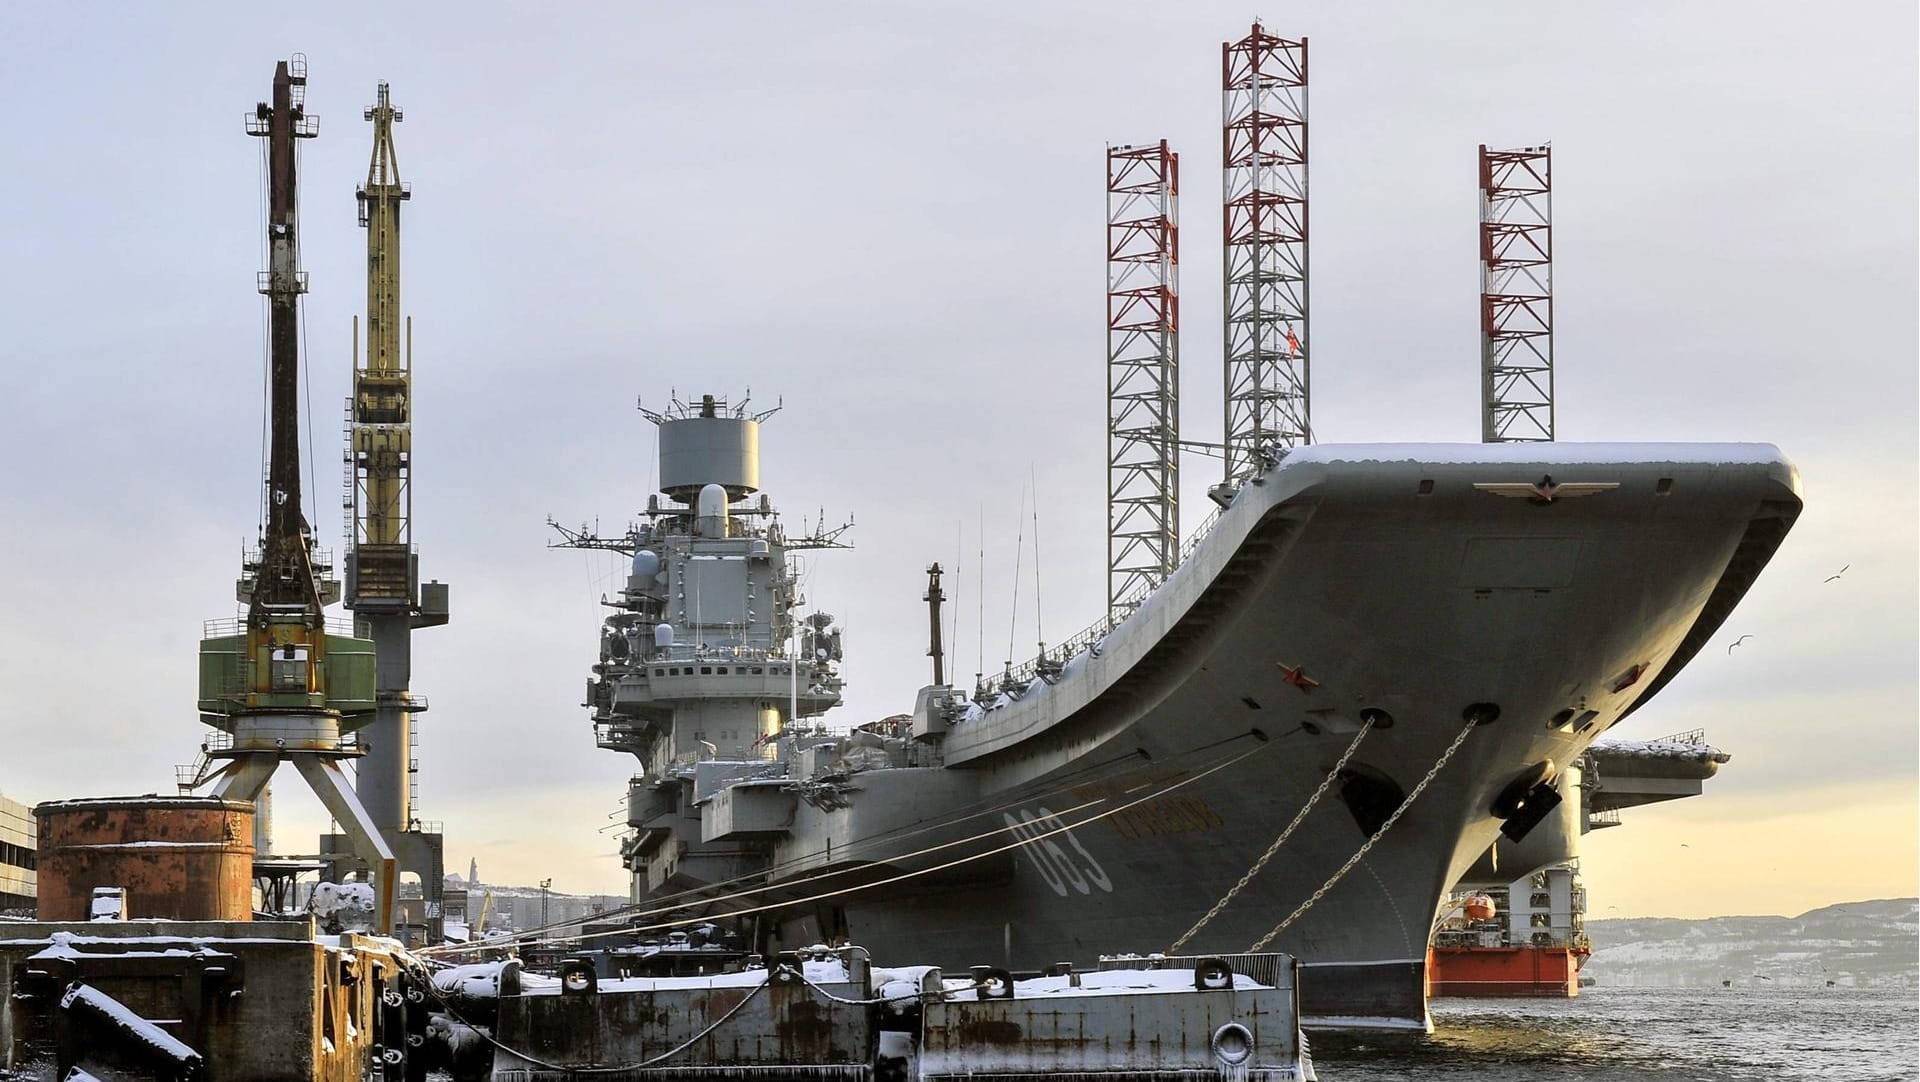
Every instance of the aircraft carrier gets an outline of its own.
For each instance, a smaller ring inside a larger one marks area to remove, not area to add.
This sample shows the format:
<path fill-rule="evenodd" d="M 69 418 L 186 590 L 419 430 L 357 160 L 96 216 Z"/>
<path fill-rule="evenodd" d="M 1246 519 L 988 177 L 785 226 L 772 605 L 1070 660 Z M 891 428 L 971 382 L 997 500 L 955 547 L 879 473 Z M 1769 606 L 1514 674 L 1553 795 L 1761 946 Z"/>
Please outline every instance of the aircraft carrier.
<path fill-rule="evenodd" d="M 893 717 L 831 733 L 816 720 L 840 703 L 843 642 L 830 614 L 803 610 L 790 554 L 835 543 L 833 533 L 789 536 L 758 480 L 760 412 L 710 396 L 657 411 L 661 492 L 624 537 L 565 530 L 562 544 L 624 552 L 632 569 L 607 618 L 586 696 L 599 746 L 636 756 L 623 851 L 643 927 L 730 919 L 765 947 L 853 939 L 879 954 L 1028 970 L 1125 951 L 1212 956 L 1272 948 L 1304 960 L 1303 1012 L 1317 1023 L 1425 1027 L 1428 932 L 1449 889 L 1477 874 L 1509 880 L 1573 855 L 1581 828 L 1578 762 L 1595 738 L 1650 699 L 1707 643 L 1780 544 L 1801 509 L 1799 475 L 1776 447 L 1759 444 L 1324 444 L 1274 449 L 1267 466 L 1215 495 L 1223 504 L 1169 576 L 1136 605 L 985 686 L 967 690 L 938 678 Z"/>

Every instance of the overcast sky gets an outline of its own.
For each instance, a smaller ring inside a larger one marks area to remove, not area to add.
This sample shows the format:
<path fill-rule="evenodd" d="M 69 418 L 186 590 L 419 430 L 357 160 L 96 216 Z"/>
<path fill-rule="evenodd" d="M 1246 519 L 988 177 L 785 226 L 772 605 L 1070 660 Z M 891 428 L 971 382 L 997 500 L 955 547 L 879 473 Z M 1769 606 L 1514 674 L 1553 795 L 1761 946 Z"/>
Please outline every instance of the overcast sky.
<path fill-rule="evenodd" d="M 281 57 L 305 51 L 322 135 L 302 150 L 303 239 L 316 529 L 337 547 L 341 408 L 350 375 L 349 324 L 366 297 L 353 191 L 366 172 L 375 82 L 392 82 L 401 172 L 415 193 L 405 212 L 402 304 L 416 327 L 416 532 L 424 575 L 452 583 L 453 623 L 415 638 L 415 690 L 423 695 L 421 816 L 447 823 L 448 868 L 577 891 L 625 889 L 611 826 L 633 761 L 596 749 L 579 699 L 616 566 L 603 556 L 547 551 L 546 515 L 622 528 L 653 484 L 653 437 L 633 403 L 708 392 L 787 406 L 763 428 L 763 483 L 790 518 L 855 519 L 854 550 L 812 559 L 808 597 L 846 624 L 847 724 L 906 710 L 926 677 L 922 567 L 960 555 L 958 671 L 1007 660 L 1017 507 L 1037 479 L 1042 582 L 1024 582 L 1011 657 L 1093 622 L 1104 603 L 1103 146 L 1168 138 L 1183 155 L 1183 435 L 1219 436 L 1218 43 L 1247 31 L 1244 3 L 818 4 L 26 6 L 0 10 L 0 352 L 5 378 L 0 485 L 0 791 L 20 800 L 170 790 L 199 745 L 194 660 L 202 619 L 233 616 L 232 581 L 257 526 L 263 357 L 260 146 L 241 127 Z M 1627 827 L 1591 837 L 1585 864 L 1598 915 L 1795 912 L 1830 901 L 1916 893 L 1916 21 L 1910 1 L 1864 3 L 1294 4 L 1265 9 L 1274 32 L 1312 37 L 1313 421 L 1322 441 L 1478 439 L 1474 147 L 1554 142 L 1559 430 L 1563 440 L 1757 440 L 1778 443 L 1803 470 L 1808 511 L 1725 632 L 1755 636 L 1731 656 L 1715 645 L 1617 735 L 1644 737 L 1699 727 L 1735 757 L 1704 799 L 1626 813 Z M 279 849 L 308 852 L 326 817 L 289 771 L 279 783 Z M 1217 461 L 1185 462 L 1185 526 L 1198 526 Z M 977 625 L 984 520 L 986 635 Z"/>

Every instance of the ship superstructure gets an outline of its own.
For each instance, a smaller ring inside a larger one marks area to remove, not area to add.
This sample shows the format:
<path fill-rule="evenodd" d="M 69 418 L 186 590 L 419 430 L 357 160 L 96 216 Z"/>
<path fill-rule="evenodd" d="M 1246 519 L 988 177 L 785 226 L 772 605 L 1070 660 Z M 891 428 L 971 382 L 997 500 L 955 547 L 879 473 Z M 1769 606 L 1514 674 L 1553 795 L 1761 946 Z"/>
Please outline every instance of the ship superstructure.
<path fill-rule="evenodd" d="M 840 705 L 842 634 L 829 612 L 805 613 L 792 556 L 802 550 L 837 547 L 844 527 L 791 538 L 759 482 L 759 425 L 778 408 L 756 412 L 708 394 L 691 404 L 674 398 L 664 410 L 641 410 L 658 429 L 660 494 L 651 497 L 642 521 L 620 538 L 600 538 L 587 529 L 563 530 L 561 546 L 613 550 L 631 558 L 625 587 L 604 602 L 610 607 L 587 695 L 598 746 L 634 755 L 642 766 L 628 793 L 628 820 L 633 830 L 621 847 L 638 898 L 656 890 L 720 881 L 757 867 L 756 857 L 737 844 L 705 846 L 695 807 L 721 785 L 778 772 L 782 735 L 799 740 L 802 721 Z"/>

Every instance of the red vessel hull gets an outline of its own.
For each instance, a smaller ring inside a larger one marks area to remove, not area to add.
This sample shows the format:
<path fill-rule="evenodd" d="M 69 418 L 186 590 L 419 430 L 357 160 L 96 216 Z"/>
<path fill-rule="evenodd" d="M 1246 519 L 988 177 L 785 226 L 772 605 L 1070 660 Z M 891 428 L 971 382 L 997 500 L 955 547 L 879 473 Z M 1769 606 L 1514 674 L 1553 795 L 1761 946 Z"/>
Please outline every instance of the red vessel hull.
<path fill-rule="evenodd" d="M 1578 972 L 1588 952 L 1574 947 L 1430 947 L 1427 967 L 1429 996 L 1437 997 L 1527 997 L 1570 998 L 1578 996 Z"/>

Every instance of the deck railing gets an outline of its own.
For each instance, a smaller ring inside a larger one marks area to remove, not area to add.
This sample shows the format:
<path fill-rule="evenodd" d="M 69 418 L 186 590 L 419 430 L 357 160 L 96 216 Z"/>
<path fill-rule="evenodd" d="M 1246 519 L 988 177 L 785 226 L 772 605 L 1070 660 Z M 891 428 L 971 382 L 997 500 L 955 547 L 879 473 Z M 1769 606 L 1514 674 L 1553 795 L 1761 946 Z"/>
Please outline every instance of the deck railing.
<path fill-rule="evenodd" d="M 1108 635 L 1143 604 L 1148 597 L 1163 584 L 1158 583 L 1142 588 L 1115 606 L 1108 614 L 1074 635 L 1046 650 L 1019 666 L 1011 666 L 1004 671 L 997 686 L 1001 688 L 1023 689 L 1046 672 L 1057 672 L 1071 659 Z M 1219 522 L 1225 508 L 1217 508 L 1181 546 L 1179 563 L 1184 564 Z"/>

